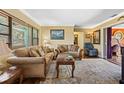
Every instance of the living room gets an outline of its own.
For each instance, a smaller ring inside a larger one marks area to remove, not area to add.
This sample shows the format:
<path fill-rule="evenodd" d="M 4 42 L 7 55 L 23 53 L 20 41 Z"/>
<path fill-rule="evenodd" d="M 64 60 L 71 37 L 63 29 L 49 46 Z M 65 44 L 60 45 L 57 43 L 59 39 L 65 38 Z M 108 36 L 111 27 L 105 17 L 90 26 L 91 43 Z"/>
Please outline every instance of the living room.
<path fill-rule="evenodd" d="M 63 84 L 69 83 L 70 84 L 74 83 L 78 84 L 78 83 L 82 84 L 93 83 L 93 84 L 100 83 L 119 83 L 119 80 L 121 80 L 121 75 L 120 66 L 111 63 L 103 59 L 108 59 L 107 49 L 105 45 L 106 41 L 105 39 L 107 28 L 113 25 L 123 23 L 124 19 L 122 18 L 124 10 L 122 9 L 110 9 L 106 10 L 102 9 L 95 9 L 69 10 L 39 9 L 22 9 L 2 9 L 0 12 L 0 23 L 1 29 L 0 33 L 1 45 L 1 49 L 0 64 L 1 74 L 2 74 L 10 67 L 10 71 L 13 69 L 19 69 L 17 74 L 13 80 L 5 81 L 10 83 L 15 83 L 16 79 L 19 79 L 18 83 L 22 83 L 25 84 L 29 83 L 44 84 L 44 83 Z M 7 54 L 14 52 L 15 55 L 9 58 L 8 55 L 3 56 L 4 52 Z M 65 60 L 67 56 L 67 61 L 71 59 L 71 62 L 65 62 L 65 64 L 60 61 L 61 59 L 63 62 L 63 56 Z M 89 53 L 85 52 L 87 47 L 91 47 L 93 48 Z M 90 15 L 85 18 L 85 20 L 81 20 L 85 15 Z M 36 48 L 40 56 L 35 52 Z M 59 68 L 59 65 L 65 65 L 63 66 Z M 2 77 L 3 81 L 6 77 Z M 101 80 L 101 77 L 106 78 Z M 88 46 L 85 48 L 87 42 Z M 49 14 L 52 16 L 46 16 Z M 97 17 L 102 15 L 102 17 Z M 90 70 L 89 72 L 89 68 L 91 68 Z M 33 78 L 36 76 L 37 78 Z"/>

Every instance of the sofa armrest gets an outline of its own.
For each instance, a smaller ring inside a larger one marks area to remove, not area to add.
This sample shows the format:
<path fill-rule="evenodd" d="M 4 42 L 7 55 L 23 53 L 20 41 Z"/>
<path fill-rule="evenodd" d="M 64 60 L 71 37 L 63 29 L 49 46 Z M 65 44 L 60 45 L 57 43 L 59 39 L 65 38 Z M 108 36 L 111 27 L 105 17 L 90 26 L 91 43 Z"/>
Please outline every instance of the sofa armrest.
<path fill-rule="evenodd" d="M 17 65 L 20 64 L 44 64 L 46 62 L 44 57 L 9 57 L 7 60 L 8 63 L 16 65 L 17 63 Z"/>
<path fill-rule="evenodd" d="M 79 55 L 80 59 L 82 59 L 84 54 L 83 51 L 83 49 L 79 49 Z"/>

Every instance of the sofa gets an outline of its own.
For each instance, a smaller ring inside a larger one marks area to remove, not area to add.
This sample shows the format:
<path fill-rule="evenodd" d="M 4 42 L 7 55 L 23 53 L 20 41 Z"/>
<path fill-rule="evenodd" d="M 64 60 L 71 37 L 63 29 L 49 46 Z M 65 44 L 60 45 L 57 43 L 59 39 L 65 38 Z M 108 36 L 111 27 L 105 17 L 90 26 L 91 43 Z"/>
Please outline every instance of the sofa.
<path fill-rule="evenodd" d="M 45 78 L 48 70 L 49 68 L 49 66 L 53 58 L 54 54 L 53 50 L 51 50 L 42 46 L 31 46 L 33 47 L 23 48 L 16 49 L 12 52 L 13 56 L 8 58 L 7 62 L 12 65 L 17 66 L 20 68 L 22 68 L 23 72 L 24 79 L 25 78 L 34 77 L 38 77 Z"/>
<path fill-rule="evenodd" d="M 69 44 L 71 45 L 62 44 L 64 45 L 58 45 L 56 50 L 55 48 L 56 53 L 56 57 L 61 53 L 67 53 L 74 57 L 75 59 L 78 58 L 81 60 L 83 56 L 83 49 L 80 49 L 78 45 Z"/>

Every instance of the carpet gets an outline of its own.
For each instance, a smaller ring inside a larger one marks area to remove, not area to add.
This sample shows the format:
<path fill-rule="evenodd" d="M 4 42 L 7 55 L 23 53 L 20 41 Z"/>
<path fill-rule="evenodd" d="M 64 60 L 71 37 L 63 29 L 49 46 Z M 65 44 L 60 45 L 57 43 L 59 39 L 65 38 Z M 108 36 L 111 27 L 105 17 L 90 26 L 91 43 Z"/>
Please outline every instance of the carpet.
<path fill-rule="evenodd" d="M 118 56 L 114 56 L 110 59 L 107 60 L 109 61 L 120 66 L 121 66 L 121 59 L 122 61 L 121 57 L 121 56 L 116 57 Z"/>
<path fill-rule="evenodd" d="M 71 78 L 71 68 L 72 70 L 71 66 L 61 65 L 59 69 L 60 69 L 59 78 L 56 78 L 56 71 L 55 67 L 56 65 L 55 63 L 51 64 L 50 68 L 49 70 L 45 81 L 40 81 L 40 84 L 118 84 L 120 79 L 121 79 L 121 67 L 112 63 L 108 62 L 107 60 L 101 59 L 97 58 L 99 59 L 84 59 L 80 61 L 76 61 L 75 65 L 76 67 L 74 73 L 74 78 Z"/>

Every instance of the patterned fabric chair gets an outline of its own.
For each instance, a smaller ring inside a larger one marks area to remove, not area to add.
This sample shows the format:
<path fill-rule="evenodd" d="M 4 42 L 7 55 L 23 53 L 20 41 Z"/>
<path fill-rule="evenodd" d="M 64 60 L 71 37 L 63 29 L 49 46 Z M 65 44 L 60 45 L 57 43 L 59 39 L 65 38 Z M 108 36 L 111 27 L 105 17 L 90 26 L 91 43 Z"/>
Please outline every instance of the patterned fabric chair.
<path fill-rule="evenodd" d="M 116 56 L 117 56 L 117 52 L 119 51 L 119 46 L 120 45 L 116 44 L 112 46 L 112 54 Z"/>
<path fill-rule="evenodd" d="M 98 55 L 98 50 L 94 48 L 93 44 L 91 43 L 85 43 L 84 46 L 84 56 L 95 57 L 99 56 Z"/>

